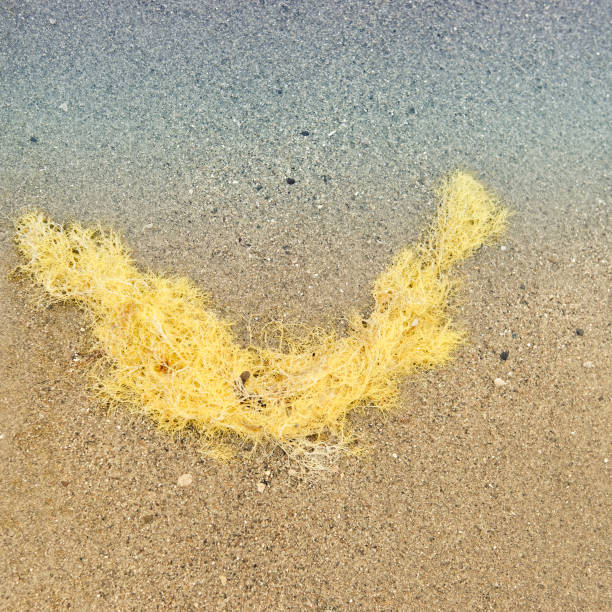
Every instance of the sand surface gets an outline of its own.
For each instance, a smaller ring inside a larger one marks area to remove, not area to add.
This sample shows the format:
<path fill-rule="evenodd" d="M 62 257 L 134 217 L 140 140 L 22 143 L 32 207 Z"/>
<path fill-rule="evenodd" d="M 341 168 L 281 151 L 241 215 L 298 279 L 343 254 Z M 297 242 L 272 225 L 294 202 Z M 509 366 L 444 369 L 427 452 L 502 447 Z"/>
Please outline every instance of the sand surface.
<path fill-rule="evenodd" d="M 425 3 L 388 2 L 140 2 L 0 2 L 0 360 L 5 371 L 0 388 L 0 609 L 13 610 L 475 610 L 609 610 L 612 606 L 610 551 L 611 309 L 608 38 L 605 2 Z M 83 315 L 67 304 L 36 310 L 28 283 L 9 278 L 18 261 L 12 243 L 12 219 L 26 206 L 39 206 L 58 219 L 101 220 L 121 230 L 142 267 L 188 275 L 213 297 L 215 310 L 234 319 L 239 338 L 271 319 L 336 327 L 351 309 L 368 310 L 371 283 L 403 245 L 415 239 L 435 208 L 431 190 L 442 174 L 458 167 L 474 171 L 516 212 L 504 240 L 481 251 L 457 273 L 465 278 L 455 316 L 470 332 L 454 363 L 408 378 L 402 388 L 402 410 L 387 416 L 370 409 L 351 421 L 371 450 L 363 459 L 347 458 L 317 478 L 305 477 L 278 452 L 262 452 L 225 466 L 200 455 L 196 440 L 160 436 L 149 423 L 120 411 L 110 414 L 90 399 L 80 358 L 89 345 Z"/>

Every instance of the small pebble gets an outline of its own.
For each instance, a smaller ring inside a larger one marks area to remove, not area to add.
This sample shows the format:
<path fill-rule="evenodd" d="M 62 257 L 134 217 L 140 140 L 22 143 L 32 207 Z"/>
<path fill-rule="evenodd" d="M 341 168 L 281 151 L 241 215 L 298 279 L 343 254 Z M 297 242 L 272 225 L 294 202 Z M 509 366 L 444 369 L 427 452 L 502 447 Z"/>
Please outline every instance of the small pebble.
<path fill-rule="evenodd" d="M 591 361 L 587 361 L 583 362 L 583 367 L 586 368 L 593 368 L 595 367 L 593 362 Z"/>
<path fill-rule="evenodd" d="M 177 482 L 178 486 L 185 487 L 190 486 L 193 482 L 193 476 L 189 473 L 185 473 L 179 477 Z"/>
<path fill-rule="evenodd" d="M 584 330 L 581 328 L 577 328 L 575 331 L 576 335 L 581 336 L 585 335 L 584 334 Z"/>
<path fill-rule="evenodd" d="M 508 383 L 502 379 L 498 377 L 499 378 L 495 378 L 494 383 L 497 387 L 501 387 L 506 385 Z"/>
<path fill-rule="evenodd" d="M 288 185 L 292 185 L 295 184 L 296 180 L 294 178 L 288 177 L 286 180 L 286 181 Z"/>
<path fill-rule="evenodd" d="M 301 133 L 302 136 L 309 136 L 310 134 L 310 132 L 306 130 L 303 130 Z"/>
<path fill-rule="evenodd" d="M 227 577 L 225 575 L 221 575 L 220 577 L 220 581 L 223 586 L 226 586 L 227 584 Z"/>
<path fill-rule="evenodd" d="M 257 484 L 257 488 L 258 492 L 262 493 L 265 491 L 266 487 L 266 485 L 262 482 L 258 482 Z"/>
<path fill-rule="evenodd" d="M 500 359 L 504 361 L 505 361 L 508 359 L 509 355 L 509 351 L 502 351 L 500 354 Z"/>

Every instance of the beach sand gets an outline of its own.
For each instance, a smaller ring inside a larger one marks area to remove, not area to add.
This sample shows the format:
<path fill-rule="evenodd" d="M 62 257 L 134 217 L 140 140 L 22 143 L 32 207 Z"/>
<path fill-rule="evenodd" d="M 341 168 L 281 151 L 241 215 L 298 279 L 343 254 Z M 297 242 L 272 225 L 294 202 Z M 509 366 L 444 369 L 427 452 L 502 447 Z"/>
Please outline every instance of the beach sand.
<path fill-rule="evenodd" d="M 605 3 L 516 3 L 501 10 L 450 2 L 445 10 L 388 3 L 200 3 L 178 2 L 175 7 L 151 1 L 132 6 L 117 1 L 107 12 L 83 3 L 3 4 L 0 168 L 0 361 L 4 369 L 0 397 L 0 571 L 4 577 L 0 608 L 8 610 L 470 610 L 477 609 L 606 610 L 612 607 L 610 583 L 610 455 L 611 338 L 610 195 L 605 78 Z M 350 420 L 369 450 L 363 458 L 346 457 L 322 475 L 304 475 L 277 450 L 244 456 L 226 465 L 201 455 L 196 439 L 160 435 L 149 422 L 119 410 L 110 414 L 90 398 L 82 361 L 89 343 L 84 315 L 68 304 L 35 309 L 29 284 L 9 276 L 19 261 L 12 245 L 12 220 L 24 207 L 37 206 L 59 219 L 100 220 L 121 230 L 140 266 L 190 277 L 211 296 L 216 311 L 236 321 L 236 335 L 244 341 L 271 319 L 342 329 L 342 316 L 369 307 L 371 284 L 402 246 L 415 240 L 435 209 L 431 190 L 443 174 L 458 167 L 475 171 L 515 213 L 507 233 L 495 246 L 485 247 L 457 271 L 463 285 L 452 313 L 470 334 L 452 363 L 416 374 L 402 384 L 401 409 L 386 416 L 370 408 Z"/>

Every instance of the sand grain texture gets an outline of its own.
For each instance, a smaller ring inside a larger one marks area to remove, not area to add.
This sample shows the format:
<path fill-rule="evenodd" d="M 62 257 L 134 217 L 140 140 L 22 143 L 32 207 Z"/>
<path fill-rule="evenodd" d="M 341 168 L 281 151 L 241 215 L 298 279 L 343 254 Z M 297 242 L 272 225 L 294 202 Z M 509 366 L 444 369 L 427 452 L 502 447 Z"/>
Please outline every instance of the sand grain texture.
<path fill-rule="evenodd" d="M 610 551 L 611 275 L 609 139 L 609 8 L 605 2 L 422 3 L 318 2 L 112 2 L 108 4 L 76 2 L 0 2 L 0 365 L 0 565 L 2 610 L 520 610 L 611 610 Z M 465 284 L 453 315 L 470 333 L 455 362 L 406 380 L 401 389 L 401 411 L 383 417 L 374 410 L 353 417 L 354 431 L 372 446 L 365 459 L 347 458 L 315 480 L 304 480 L 282 456 L 261 454 L 226 465 L 202 457 L 194 440 L 160 436 L 149 423 L 91 402 L 82 365 L 90 349 L 81 314 L 66 304 L 35 310 L 28 285 L 8 278 L 16 263 L 12 222 L 24 207 L 39 207 L 56 219 L 109 223 L 123 234 L 141 267 L 188 276 L 213 298 L 219 314 L 238 320 L 239 341 L 271 319 L 342 329 L 341 317 L 353 309 L 368 312 L 371 283 L 434 213 L 431 189 L 442 175 L 457 168 L 475 172 L 515 213 L 506 238 L 460 268 Z"/>

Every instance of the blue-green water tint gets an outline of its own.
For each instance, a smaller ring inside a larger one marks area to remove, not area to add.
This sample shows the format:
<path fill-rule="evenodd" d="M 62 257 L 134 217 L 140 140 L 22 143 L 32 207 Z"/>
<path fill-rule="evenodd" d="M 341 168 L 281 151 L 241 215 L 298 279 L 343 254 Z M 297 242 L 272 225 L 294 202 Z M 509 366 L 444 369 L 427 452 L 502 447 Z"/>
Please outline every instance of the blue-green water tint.
<path fill-rule="evenodd" d="M 394 244 L 416 224 L 409 213 L 427 205 L 429 190 L 441 174 L 458 166 L 475 170 L 511 203 L 541 225 L 553 226 L 574 210 L 609 198 L 609 47 L 607 2 L 393 2 L 376 5 L 370 2 L 190 1 L 62 2 L 1 2 L 0 7 L 0 188 L 2 217 L 10 216 L 25 203 L 38 203 L 58 214 L 111 218 L 127 225 L 153 219 L 186 227 L 185 213 L 226 212 L 230 219 L 252 214 L 257 202 L 273 203 L 280 224 L 289 224 L 307 208 L 314 214 L 323 206 L 332 208 L 330 228 L 339 226 L 352 205 L 365 225 L 382 224 Z"/>

